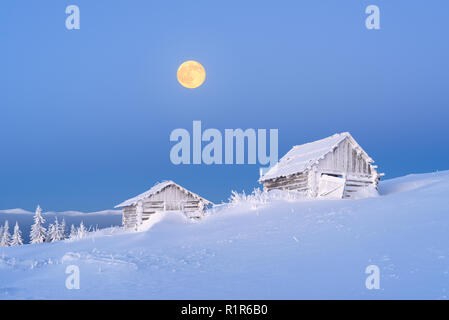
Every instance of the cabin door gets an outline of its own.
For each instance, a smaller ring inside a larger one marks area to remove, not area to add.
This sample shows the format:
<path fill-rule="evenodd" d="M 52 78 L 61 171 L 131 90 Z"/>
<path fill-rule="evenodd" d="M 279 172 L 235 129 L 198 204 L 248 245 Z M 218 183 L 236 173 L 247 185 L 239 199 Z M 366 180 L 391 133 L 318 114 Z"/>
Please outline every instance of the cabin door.
<path fill-rule="evenodd" d="M 335 198 L 341 199 L 343 196 L 346 179 L 345 178 L 332 175 L 322 174 L 320 178 L 318 193 L 318 196 L 324 198 L 332 198 L 337 199 Z"/>

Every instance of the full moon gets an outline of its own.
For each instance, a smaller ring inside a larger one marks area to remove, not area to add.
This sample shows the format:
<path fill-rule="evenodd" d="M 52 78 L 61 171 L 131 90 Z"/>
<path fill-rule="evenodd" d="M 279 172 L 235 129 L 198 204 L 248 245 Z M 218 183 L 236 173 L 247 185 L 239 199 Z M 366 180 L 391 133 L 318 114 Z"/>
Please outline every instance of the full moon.
<path fill-rule="evenodd" d="M 206 74 L 204 67 L 199 63 L 195 61 L 191 60 L 183 63 L 179 66 L 177 73 L 177 78 L 180 84 L 187 88 L 192 88 L 190 89 L 196 88 L 202 85 L 205 80 Z"/>

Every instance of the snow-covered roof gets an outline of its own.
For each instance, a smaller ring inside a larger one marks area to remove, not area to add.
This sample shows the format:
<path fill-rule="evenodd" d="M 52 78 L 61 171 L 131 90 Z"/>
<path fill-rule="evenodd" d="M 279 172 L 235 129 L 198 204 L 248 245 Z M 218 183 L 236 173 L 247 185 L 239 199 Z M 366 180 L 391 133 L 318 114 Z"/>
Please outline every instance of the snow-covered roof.
<path fill-rule="evenodd" d="M 175 183 L 174 181 L 168 180 L 169 181 L 164 181 L 156 184 L 148 190 L 141 194 L 125 201 L 114 207 L 117 208 L 135 205 L 141 200 L 149 197 L 160 192 L 167 187 L 171 185 L 174 185 L 183 191 L 190 194 L 193 197 L 199 200 L 202 200 L 206 205 L 213 204 L 213 203 L 202 197 L 190 191 Z"/>
<path fill-rule="evenodd" d="M 306 170 L 310 169 L 312 165 L 323 159 L 325 155 L 333 150 L 340 142 L 347 138 L 349 138 L 353 145 L 367 156 L 368 161 L 372 162 L 372 160 L 363 150 L 352 137 L 349 132 L 342 132 L 344 133 L 335 134 L 329 137 L 319 140 L 301 145 L 294 146 L 285 156 L 281 158 L 279 162 L 271 168 L 259 179 L 260 182 L 284 176 L 288 176 L 292 174 L 304 172 Z"/>

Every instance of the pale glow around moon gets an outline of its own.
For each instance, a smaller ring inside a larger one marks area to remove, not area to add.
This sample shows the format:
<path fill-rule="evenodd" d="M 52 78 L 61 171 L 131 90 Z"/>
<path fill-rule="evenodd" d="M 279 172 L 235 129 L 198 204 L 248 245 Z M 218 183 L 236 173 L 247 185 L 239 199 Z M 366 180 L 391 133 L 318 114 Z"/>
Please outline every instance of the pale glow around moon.
<path fill-rule="evenodd" d="M 190 89 L 196 88 L 202 85 L 205 80 L 206 74 L 204 67 L 199 63 L 195 61 L 191 60 L 182 63 L 178 69 L 177 74 L 177 78 L 180 84 L 187 88 L 192 88 Z"/>

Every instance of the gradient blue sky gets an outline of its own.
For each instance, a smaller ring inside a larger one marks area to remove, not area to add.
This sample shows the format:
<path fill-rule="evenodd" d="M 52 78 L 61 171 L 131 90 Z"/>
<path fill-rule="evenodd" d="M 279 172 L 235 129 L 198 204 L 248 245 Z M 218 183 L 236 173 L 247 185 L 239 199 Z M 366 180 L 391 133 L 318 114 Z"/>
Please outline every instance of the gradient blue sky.
<path fill-rule="evenodd" d="M 31 210 L 39 203 L 46 210 L 98 210 L 108 208 L 151 187 L 157 181 L 171 179 L 215 202 L 225 200 L 233 189 L 250 191 L 257 186 L 259 165 L 172 165 L 169 159 L 171 130 L 185 127 L 191 132 L 192 120 L 202 120 L 204 128 L 278 128 L 280 157 L 293 146 L 325 137 L 336 132 L 349 131 L 373 158 L 388 178 L 414 173 L 448 169 L 449 103 L 449 1 L 340 1 L 334 0 L 276 1 L 23 1 L 1 1 L 0 13 L 0 209 L 19 207 Z M 184 60 L 198 60 L 206 69 L 207 77 L 203 87 L 193 90 L 181 87 L 176 80 L 176 70 Z M 381 12 L 381 30 L 375 31 L 365 29 L 365 7 L 371 4 L 379 5 Z M 65 28 L 65 6 L 77 4 L 81 11 L 81 30 L 69 31 Z"/>

